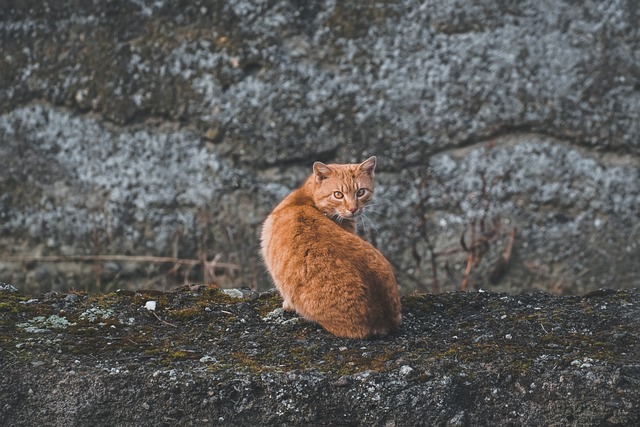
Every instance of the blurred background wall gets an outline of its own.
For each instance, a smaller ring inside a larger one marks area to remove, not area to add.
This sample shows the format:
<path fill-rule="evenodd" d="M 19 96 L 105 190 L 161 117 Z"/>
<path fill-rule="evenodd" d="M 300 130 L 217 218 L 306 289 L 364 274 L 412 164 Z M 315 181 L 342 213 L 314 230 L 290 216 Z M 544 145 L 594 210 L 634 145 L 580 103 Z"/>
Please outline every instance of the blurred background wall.
<path fill-rule="evenodd" d="M 628 288 L 640 284 L 640 12 L 634 0 L 540 2 L 531 0 L 381 1 L 360 2 L 255 0 L 249 1 L 4 1 L 0 7 L 0 278 L 27 293 L 76 289 L 102 293 L 120 288 L 169 288 L 189 282 L 215 282 L 224 287 L 267 289 L 271 286 L 258 254 L 259 226 L 273 206 L 309 174 L 314 161 L 347 163 L 378 155 L 376 200 L 360 231 L 393 262 L 403 292 L 466 289 L 516 292 L 540 290 L 562 294 L 581 293 L 602 287 Z"/>

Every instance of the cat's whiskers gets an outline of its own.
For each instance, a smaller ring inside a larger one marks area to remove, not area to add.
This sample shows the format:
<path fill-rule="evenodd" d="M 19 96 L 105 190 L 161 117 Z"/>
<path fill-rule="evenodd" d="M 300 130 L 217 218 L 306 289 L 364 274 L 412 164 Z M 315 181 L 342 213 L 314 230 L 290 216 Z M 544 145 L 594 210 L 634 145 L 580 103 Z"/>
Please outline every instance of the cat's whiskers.
<path fill-rule="evenodd" d="M 360 214 L 362 226 L 365 233 L 367 232 L 367 226 L 366 222 L 368 221 L 373 231 L 377 231 L 378 227 L 378 223 L 370 216 L 363 210 Z"/>
<path fill-rule="evenodd" d="M 334 213 L 330 218 L 335 222 L 339 224 L 343 224 L 342 223 L 344 219 L 339 213 Z"/>
<path fill-rule="evenodd" d="M 361 213 L 370 212 L 380 215 L 385 215 L 385 213 L 381 211 L 376 209 L 376 208 L 381 207 L 384 205 L 381 203 L 370 203 L 362 207 Z"/>
<path fill-rule="evenodd" d="M 368 232 L 365 220 L 366 216 L 367 215 L 363 212 L 361 212 L 361 213 L 359 216 L 361 219 L 362 228 L 365 235 L 369 233 Z"/>

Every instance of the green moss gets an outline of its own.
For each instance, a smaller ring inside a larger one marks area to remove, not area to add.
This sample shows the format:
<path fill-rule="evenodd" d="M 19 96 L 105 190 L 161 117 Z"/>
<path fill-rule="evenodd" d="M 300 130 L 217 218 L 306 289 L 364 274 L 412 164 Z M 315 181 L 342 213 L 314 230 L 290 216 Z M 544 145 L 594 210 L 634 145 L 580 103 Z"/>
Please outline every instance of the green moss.
<path fill-rule="evenodd" d="M 181 360 L 185 360 L 194 358 L 195 353 L 193 352 L 188 352 L 184 350 L 166 350 L 165 353 L 165 357 L 170 360 L 172 361 Z"/>
<path fill-rule="evenodd" d="M 29 298 L 23 295 L 16 292 L 0 292 L 0 303 L 7 303 L 16 302 L 27 301 Z"/>
<path fill-rule="evenodd" d="M 248 355 L 242 352 L 233 352 L 231 355 L 231 361 L 235 367 L 240 367 L 238 368 L 249 370 L 254 373 L 258 374 L 262 372 L 266 369 L 268 369 L 268 365 L 265 365 L 262 361 L 257 358 Z"/>
<path fill-rule="evenodd" d="M 430 313 L 433 309 L 433 304 L 432 304 L 428 294 L 414 294 L 403 299 L 402 303 L 404 309 L 413 313 Z"/>
<path fill-rule="evenodd" d="M 186 321 L 191 320 L 203 315 L 204 307 L 198 305 L 192 306 L 180 309 L 170 310 L 167 311 L 167 314 L 171 319 L 176 320 Z"/>
<path fill-rule="evenodd" d="M 472 377 L 479 366 L 495 366 L 508 375 L 530 375 L 532 370 L 546 364 L 569 367 L 577 360 L 589 359 L 600 363 L 615 363 L 635 337 L 628 324 L 619 322 L 603 309 L 599 300 L 559 300 L 547 309 L 542 309 L 546 300 L 534 298 L 525 304 L 516 304 L 516 299 L 504 300 L 497 296 L 470 295 L 459 293 L 443 295 L 417 295 L 402 299 L 405 322 L 397 335 L 383 340 L 362 341 L 334 338 L 316 324 L 302 320 L 282 324 L 262 321 L 263 317 L 283 304 L 278 293 L 261 294 L 255 301 L 234 298 L 213 287 L 183 287 L 169 292 L 121 292 L 71 299 L 55 295 L 25 304 L 25 297 L 17 298 L 14 307 L 0 313 L 0 342 L 4 348 L 16 348 L 15 353 L 46 354 L 54 349 L 69 357 L 112 358 L 119 360 L 134 360 L 166 367 L 190 364 L 212 371 L 241 370 L 253 373 L 310 370 L 341 376 L 367 371 L 386 372 L 397 370 L 399 366 L 408 365 L 415 369 L 412 381 L 429 376 L 421 367 L 440 366 L 452 373 Z M 37 334 L 15 327 L 39 316 L 48 319 L 53 315 L 68 319 L 66 328 L 48 328 L 47 333 Z M 158 301 L 158 309 L 152 312 L 142 308 L 148 300 Z M 213 356 L 215 363 L 198 362 L 203 355 Z M 0 304 L 10 304 L 10 298 L 0 299 Z"/>
<path fill-rule="evenodd" d="M 236 304 L 244 301 L 242 299 L 233 297 L 223 292 L 220 288 L 211 286 L 205 289 L 201 292 L 202 298 L 213 304 L 223 304 L 227 305 L 232 304 Z"/>
<path fill-rule="evenodd" d="M 19 312 L 18 307 L 14 302 L 12 302 L 0 301 L 0 312 L 15 314 Z"/>
<path fill-rule="evenodd" d="M 27 302 L 33 299 L 17 293 L 0 292 L 0 313 L 7 316 L 18 315 L 23 315 L 22 320 L 26 317 L 47 316 L 54 314 L 50 306 L 34 299 L 33 301 L 28 303 Z"/>
<path fill-rule="evenodd" d="M 189 360 L 196 360 L 201 357 L 201 353 L 197 351 L 186 348 L 187 343 L 170 341 L 166 341 L 159 343 L 147 343 L 146 347 L 142 353 L 146 356 L 155 359 L 167 367 L 177 362 Z"/>
<path fill-rule="evenodd" d="M 283 301 L 279 294 L 275 292 L 261 297 L 256 301 L 256 310 L 262 319 L 274 310 L 282 307 Z"/>

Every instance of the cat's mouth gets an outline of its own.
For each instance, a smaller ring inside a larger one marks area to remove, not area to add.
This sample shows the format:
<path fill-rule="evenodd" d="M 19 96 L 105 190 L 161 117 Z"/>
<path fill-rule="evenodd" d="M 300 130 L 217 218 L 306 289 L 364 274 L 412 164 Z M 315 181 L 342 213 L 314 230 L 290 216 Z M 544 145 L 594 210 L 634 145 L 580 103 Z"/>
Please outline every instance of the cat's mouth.
<path fill-rule="evenodd" d="M 340 213 L 337 215 L 343 219 L 352 219 L 356 217 L 360 214 L 360 211 L 359 210 L 352 213 L 353 212 L 348 211 Z"/>

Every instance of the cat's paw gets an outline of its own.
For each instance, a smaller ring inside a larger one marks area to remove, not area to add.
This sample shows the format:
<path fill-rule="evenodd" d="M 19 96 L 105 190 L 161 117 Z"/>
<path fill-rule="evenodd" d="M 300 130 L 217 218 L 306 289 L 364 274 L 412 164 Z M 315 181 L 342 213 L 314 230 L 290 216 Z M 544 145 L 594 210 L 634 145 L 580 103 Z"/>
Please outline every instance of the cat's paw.
<path fill-rule="evenodd" d="M 286 311 L 295 311 L 295 309 L 291 303 L 286 300 L 284 302 L 283 300 L 282 308 Z"/>

